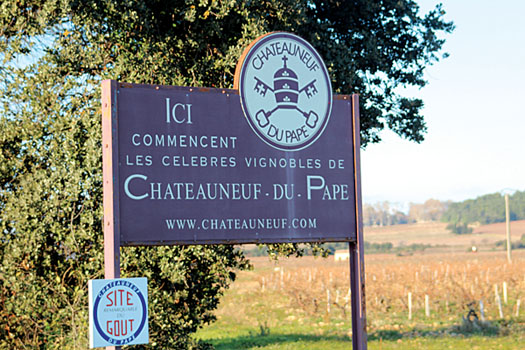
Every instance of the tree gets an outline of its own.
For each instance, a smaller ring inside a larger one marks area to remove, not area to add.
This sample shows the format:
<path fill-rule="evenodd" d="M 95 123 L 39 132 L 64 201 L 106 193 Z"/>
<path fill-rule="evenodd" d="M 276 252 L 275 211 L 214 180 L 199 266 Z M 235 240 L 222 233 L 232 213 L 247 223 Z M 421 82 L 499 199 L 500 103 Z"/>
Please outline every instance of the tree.
<path fill-rule="evenodd" d="M 409 221 L 407 215 L 400 211 L 396 209 L 387 201 L 378 202 L 373 205 L 363 203 L 363 224 L 366 226 L 381 226 L 401 224 L 405 224 Z"/>
<path fill-rule="evenodd" d="M 474 199 L 470 199 L 460 202 L 453 202 L 443 214 L 442 221 L 448 222 L 452 224 L 464 224 L 475 223 L 486 224 L 505 221 L 505 207 L 504 196 L 499 193 L 493 193 L 480 196 Z M 517 191 L 510 196 L 510 220 L 520 220 L 525 219 L 525 192 Z"/>
<path fill-rule="evenodd" d="M 418 222 L 439 221 L 446 210 L 450 202 L 442 202 L 438 200 L 433 199 L 429 199 L 422 204 L 410 203 L 409 215 L 409 219 L 414 222 Z"/>
<path fill-rule="evenodd" d="M 470 227 L 465 223 L 451 223 L 447 225 L 446 229 L 450 230 L 452 233 L 459 234 L 469 234 L 473 232 L 473 229 Z"/>
<path fill-rule="evenodd" d="M 124 2 L 104 0 L 69 1 L 5 0 L 0 6 L 0 83 L 3 93 L 0 99 L 1 146 L 0 163 L 0 257 L 0 348 L 85 348 L 87 339 L 86 283 L 89 279 L 102 277 L 100 83 L 104 78 L 129 82 L 199 86 L 232 87 L 236 62 L 245 46 L 261 34 L 276 30 L 295 32 L 312 43 L 327 63 L 336 93 L 360 93 L 362 97 L 362 144 L 380 141 L 378 132 L 386 127 L 411 140 L 420 142 L 426 130 L 421 111 L 422 101 L 403 97 L 394 91 L 399 86 L 424 86 L 423 68 L 437 60 L 443 42 L 439 35 L 453 31 L 452 24 L 444 20 L 441 6 L 421 17 L 416 3 L 409 0 L 355 1 L 213 1 L 161 0 Z M 188 348 L 190 334 L 201 325 L 212 320 L 219 296 L 234 278 L 236 269 L 249 267 L 244 257 L 231 246 L 122 248 L 122 275 L 146 275 L 150 281 L 151 319 L 150 330 L 154 348 Z M 301 253 L 296 246 L 270 246 L 272 252 Z"/>
<path fill-rule="evenodd" d="M 378 225 L 378 215 L 379 215 L 375 208 L 371 205 L 366 203 L 363 203 L 363 225 L 368 226 L 373 226 Z"/>

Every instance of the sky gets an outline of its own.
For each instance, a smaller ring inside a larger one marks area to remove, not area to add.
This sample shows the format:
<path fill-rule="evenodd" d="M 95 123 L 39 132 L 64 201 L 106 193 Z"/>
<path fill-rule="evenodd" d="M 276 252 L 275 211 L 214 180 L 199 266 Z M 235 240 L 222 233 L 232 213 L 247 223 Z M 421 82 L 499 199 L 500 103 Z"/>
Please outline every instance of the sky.
<path fill-rule="evenodd" d="M 501 191 L 525 190 L 525 81 L 525 1 L 519 0 L 444 0 L 445 19 L 453 21 L 456 27 L 452 34 L 446 36 L 446 43 L 443 51 L 451 54 L 448 58 L 441 60 L 428 68 L 425 76 L 428 83 L 424 88 L 404 91 L 408 96 L 422 98 L 425 104 L 423 111 L 428 129 L 425 140 L 419 144 L 402 139 L 391 131 L 382 132 L 382 143 L 367 146 L 361 153 L 361 167 L 362 187 L 364 202 L 371 204 L 382 201 L 388 201 L 406 209 L 410 202 L 421 203 L 428 199 L 459 201 Z M 425 14 L 441 1 L 427 0 L 417 0 Z"/>

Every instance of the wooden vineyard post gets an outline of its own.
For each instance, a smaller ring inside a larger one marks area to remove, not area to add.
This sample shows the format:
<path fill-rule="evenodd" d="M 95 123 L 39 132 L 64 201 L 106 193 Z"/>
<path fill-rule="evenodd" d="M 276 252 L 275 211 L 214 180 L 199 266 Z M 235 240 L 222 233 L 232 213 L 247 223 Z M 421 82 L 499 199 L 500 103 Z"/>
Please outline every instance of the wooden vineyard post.
<path fill-rule="evenodd" d="M 412 318 L 412 293 L 410 292 L 408 292 L 408 319 L 411 320 Z"/>
<path fill-rule="evenodd" d="M 479 301 L 480 317 L 482 321 L 485 321 L 484 304 L 482 300 Z"/>
<path fill-rule="evenodd" d="M 111 279 L 120 278 L 120 238 L 117 233 L 119 224 L 118 215 L 118 198 L 114 187 L 118 182 L 118 170 L 117 161 L 118 149 L 116 149 L 117 142 L 114 142 L 117 136 L 117 82 L 112 80 L 105 80 L 102 84 L 102 135 L 103 157 L 103 205 L 104 261 L 105 279 Z M 121 347 L 107 346 L 106 350 L 116 350 L 121 349 Z"/>
<path fill-rule="evenodd" d="M 352 119 L 353 127 L 354 171 L 355 200 L 356 230 L 356 241 L 349 243 L 351 298 L 352 332 L 352 341 L 354 350 L 367 350 L 366 316 L 365 285 L 364 254 L 364 245 L 362 219 L 361 184 L 360 171 L 360 139 L 359 108 L 359 96 L 356 94 L 352 94 Z"/>

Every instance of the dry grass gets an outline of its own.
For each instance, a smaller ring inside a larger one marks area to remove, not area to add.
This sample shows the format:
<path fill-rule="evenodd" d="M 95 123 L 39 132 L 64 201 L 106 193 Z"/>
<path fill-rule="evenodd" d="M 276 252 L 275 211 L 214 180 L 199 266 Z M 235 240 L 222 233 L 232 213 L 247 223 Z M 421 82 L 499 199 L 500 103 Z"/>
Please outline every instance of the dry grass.
<path fill-rule="evenodd" d="M 513 264 L 507 264 L 505 252 L 457 253 L 426 253 L 403 257 L 392 255 L 367 255 L 365 263 L 368 330 L 370 348 L 383 349 L 492 349 L 496 348 L 522 349 L 525 331 L 525 250 L 514 252 Z M 252 258 L 255 270 L 241 272 L 238 279 L 226 293 L 216 313 L 218 321 L 199 332 L 198 337 L 213 343 L 218 350 L 249 349 L 348 349 L 351 334 L 350 313 L 348 294 L 349 284 L 349 263 L 311 257 L 283 259 L 276 263 L 265 257 Z M 484 301 L 486 321 L 467 322 L 467 314 L 472 308 L 479 316 L 479 299 Z M 500 318 L 494 292 L 495 284 L 501 299 L 504 317 Z M 412 293 L 413 319 L 408 321 L 407 296 Z M 426 316 L 424 310 L 425 294 L 430 298 L 430 317 Z M 508 285 L 507 304 L 503 299 L 503 281 Z M 520 317 L 515 317 L 517 300 L 522 302 Z"/>
<path fill-rule="evenodd" d="M 370 242 L 390 242 L 396 245 L 417 243 L 449 246 L 441 249 L 431 249 L 408 256 L 397 256 L 393 254 L 365 255 L 367 318 L 370 349 L 492 349 L 496 348 L 522 349 L 525 333 L 525 250 L 514 250 L 512 264 L 507 264 L 505 251 L 492 251 L 494 242 L 505 238 L 503 224 L 479 226 L 472 235 L 454 235 L 446 231 L 444 223 L 429 223 L 365 229 L 365 239 Z M 349 341 L 351 335 L 349 285 L 349 262 L 310 257 L 283 259 L 275 263 L 266 257 L 251 258 L 255 270 L 240 272 L 237 280 L 226 293 L 216 313 L 218 321 L 199 332 L 198 337 L 212 342 L 218 350 L 249 349 L 346 349 L 351 347 Z M 512 231 L 514 240 L 518 240 L 524 232 L 524 222 L 513 222 Z M 473 310 L 480 318 L 479 300 L 484 302 L 485 321 L 466 316 Z M 495 295 L 495 285 L 501 300 L 504 318 L 500 317 Z M 408 319 L 408 292 L 412 295 L 412 320 Z M 473 243 L 484 248 L 479 253 L 466 252 Z M 425 316 L 425 294 L 430 298 L 430 316 Z M 520 317 L 516 317 L 518 299 L 521 303 Z M 507 285 L 507 303 L 504 298 L 503 282 Z"/>
<path fill-rule="evenodd" d="M 508 265 L 504 252 L 428 254 L 419 254 L 407 257 L 399 257 L 392 255 L 370 255 L 366 257 L 367 310 L 370 316 L 391 313 L 398 315 L 407 313 L 407 294 L 411 293 L 415 314 L 423 313 L 425 295 L 429 296 L 431 314 L 435 317 L 456 316 L 466 314 L 471 307 L 479 314 L 479 300 L 483 301 L 487 318 L 498 318 L 498 309 L 495 299 L 495 285 L 503 304 L 504 314 L 508 316 L 516 312 L 516 302 L 519 298 L 525 304 L 525 251 L 514 251 L 514 262 Z M 257 273 L 240 285 L 234 285 L 234 288 L 242 288 L 244 292 L 269 293 L 281 293 L 288 296 L 291 303 L 290 307 L 306 314 L 319 315 L 330 313 L 346 318 L 349 310 L 349 271 L 348 262 L 336 262 L 331 259 L 316 259 L 307 257 L 299 259 L 286 259 L 274 264 L 265 258 L 257 258 L 253 260 Z M 507 304 L 503 299 L 503 281 L 507 286 Z"/>

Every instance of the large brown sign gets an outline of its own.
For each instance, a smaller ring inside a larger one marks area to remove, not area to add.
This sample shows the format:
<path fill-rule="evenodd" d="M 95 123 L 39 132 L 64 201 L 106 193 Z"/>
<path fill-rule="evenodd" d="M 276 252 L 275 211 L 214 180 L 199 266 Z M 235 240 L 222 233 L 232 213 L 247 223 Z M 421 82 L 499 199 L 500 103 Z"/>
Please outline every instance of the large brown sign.
<path fill-rule="evenodd" d="M 107 82 L 104 86 L 114 101 L 112 119 L 114 127 L 110 135 L 104 133 L 104 142 L 112 147 L 111 161 L 114 192 L 116 229 L 120 234 L 121 245 L 231 243 L 258 243 L 336 241 L 354 241 L 356 237 L 356 212 L 355 153 L 355 119 L 353 115 L 353 102 L 350 96 L 336 96 L 331 106 L 331 116 L 321 135 L 307 147 L 295 151 L 283 150 L 270 146 L 254 133 L 242 111 L 239 94 L 234 90 L 217 90 L 129 84 Z M 308 137 L 308 126 L 303 125 L 296 132 Z M 297 138 L 302 136 L 283 134 L 283 138 Z"/>

